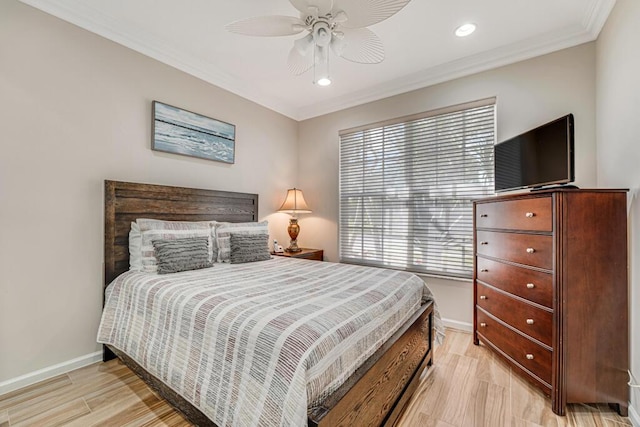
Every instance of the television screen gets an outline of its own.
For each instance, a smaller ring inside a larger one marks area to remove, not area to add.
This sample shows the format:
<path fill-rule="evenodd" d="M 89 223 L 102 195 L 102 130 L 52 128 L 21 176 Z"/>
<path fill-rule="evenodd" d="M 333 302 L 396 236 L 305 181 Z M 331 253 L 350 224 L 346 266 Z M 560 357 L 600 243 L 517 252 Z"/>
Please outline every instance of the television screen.
<path fill-rule="evenodd" d="M 554 184 L 565 184 L 574 181 L 574 125 L 573 114 L 568 115 L 498 144 L 495 147 L 495 191 L 503 191 L 529 187 L 539 187 Z"/>

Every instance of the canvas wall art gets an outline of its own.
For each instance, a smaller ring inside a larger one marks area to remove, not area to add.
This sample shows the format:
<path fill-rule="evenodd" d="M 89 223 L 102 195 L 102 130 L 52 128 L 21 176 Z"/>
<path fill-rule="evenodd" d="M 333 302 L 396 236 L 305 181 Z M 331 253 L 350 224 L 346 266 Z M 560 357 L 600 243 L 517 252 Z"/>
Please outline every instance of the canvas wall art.
<path fill-rule="evenodd" d="M 235 160 L 235 125 L 227 123 L 156 101 L 153 101 L 152 149 L 159 151 L 218 161 L 233 164 Z"/>

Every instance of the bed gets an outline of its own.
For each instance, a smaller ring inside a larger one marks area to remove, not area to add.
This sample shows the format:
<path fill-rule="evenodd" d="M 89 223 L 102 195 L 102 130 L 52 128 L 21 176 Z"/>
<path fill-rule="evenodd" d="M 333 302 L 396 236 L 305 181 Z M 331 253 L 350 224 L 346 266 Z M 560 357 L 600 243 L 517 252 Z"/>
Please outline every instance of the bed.
<path fill-rule="evenodd" d="M 400 323 L 400 328 L 385 336 L 384 343 L 353 370 L 327 393 L 320 393 L 319 399 L 306 408 L 306 421 L 308 426 L 393 425 L 398 419 L 406 403 L 417 386 L 421 373 L 433 363 L 432 349 L 434 334 L 434 304 L 430 301 L 422 301 Z M 129 271 L 128 237 L 131 222 L 139 218 L 151 218 L 170 221 L 199 221 L 250 222 L 258 220 L 258 196 L 253 194 L 109 181 L 105 181 L 105 265 L 104 290 L 112 281 L 111 296 L 115 285 L 151 279 L 151 287 L 159 285 L 157 281 Z M 193 396 L 178 392 L 169 380 L 161 381 L 151 366 L 142 366 L 141 357 L 130 350 L 123 351 L 121 346 L 106 344 L 104 348 L 104 361 L 118 357 L 196 425 L 216 425 L 205 412 L 210 414 L 210 408 L 195 405 Z M 281 260 L 263 261 L 262 267 L 244 266 L 240 269 L 246 278 L 257 274 L 250 269 L 272 267 L 274 273 L 287 270 L 287 262 L 299 263 L 290 269 L 296 272 L 324 267 L 327 275 L 336 268 L 352 269 L 353 274 L 361 274 L 363 267 L 335 265 L 329 270 L 328 263 L 300 260 Z M 406 276 L 374 268 L 371 275 L 390 274 L 402 281 Z M 214 274 L 223 274 L 225 270 L 238 271 L 221 265 L 212 267 Z M 202 271 L 179 276 L 199 276 L 210 273 Z M 134 289 L 142 289 L 142 285 L 135 282 Z M 313 272 L 313 278 L 325 274 Z"/>

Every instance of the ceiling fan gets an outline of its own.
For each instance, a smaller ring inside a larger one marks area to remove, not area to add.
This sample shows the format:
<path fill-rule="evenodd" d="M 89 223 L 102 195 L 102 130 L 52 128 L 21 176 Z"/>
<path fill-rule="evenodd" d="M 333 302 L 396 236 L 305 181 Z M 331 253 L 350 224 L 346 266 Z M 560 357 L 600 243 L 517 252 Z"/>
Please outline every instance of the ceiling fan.
<path fill-rule="evenodd" d="M 377 35 L 367 28 L 392 16 L 408 4 L 411 0 L 288 0 L 300 13 L 300 17 L 286 16 L 266 16 L 247 18 L 230 23 L 225 27 L 228 31 L 240 34 L 254 36 L 287 36 L 307 32 L 305 36 L 295 41 L 288 58 L 288 68 L 295 75 L 301 75 L 314 67 L 314 83 L 324 86 L 330 84 L 328 61 L 330 48 L 338 57 L 357 63 L 372 64 L 383 62 L 385 56 L 383 44 Z"/>

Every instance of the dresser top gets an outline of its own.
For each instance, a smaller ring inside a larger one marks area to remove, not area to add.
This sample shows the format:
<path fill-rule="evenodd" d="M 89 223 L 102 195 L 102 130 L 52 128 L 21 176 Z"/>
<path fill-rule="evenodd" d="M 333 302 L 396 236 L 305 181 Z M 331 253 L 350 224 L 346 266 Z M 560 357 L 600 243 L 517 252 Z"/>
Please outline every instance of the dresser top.
<path fill-rule="evenodd" d="M 474 202 L 485 202 L 499 200 L 504 200 L 527 197 L 543 196 L 555 193 L 625 193 L 629 191 L 628 189 L 606 189 L 602 188 L 596 189 L 588 189 L 554 187 L 556 188 L 549 188 L 537 190 L 523 190 L 517 193 L 499 194 L 500 195 L 486 197 L 474 200 Z"/>

